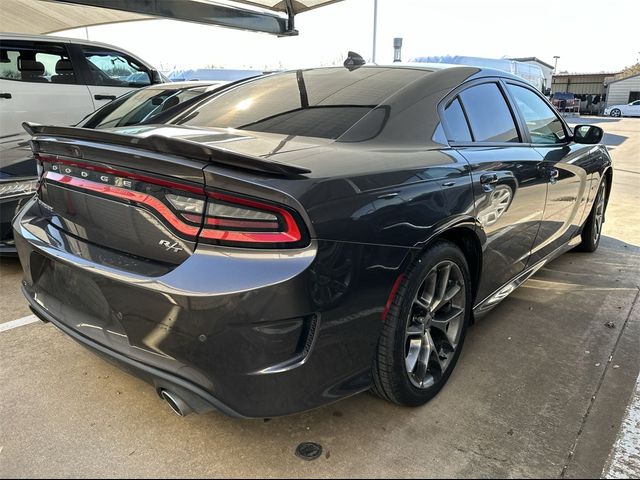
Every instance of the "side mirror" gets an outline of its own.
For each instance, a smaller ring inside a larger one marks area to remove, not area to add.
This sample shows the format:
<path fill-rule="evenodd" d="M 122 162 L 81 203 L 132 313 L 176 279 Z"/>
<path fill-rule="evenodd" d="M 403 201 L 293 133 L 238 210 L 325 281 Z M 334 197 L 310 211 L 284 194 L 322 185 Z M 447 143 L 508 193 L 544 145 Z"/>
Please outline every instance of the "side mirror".
<path fill-rule="evenodd" d="M 574 133 L 573 138 L 574 142 L 581 144 L 599 144 L 605 134 L 602 128 L 592 125 L 579 125 L 574 128 Z"/>
<path fill-rule="evenodd" d="M 153 69 L 154 70 L 150 70 L 151 82 L 151 84 L 159 84 L 164 83 L 160 74 L 157 70 Z"/>

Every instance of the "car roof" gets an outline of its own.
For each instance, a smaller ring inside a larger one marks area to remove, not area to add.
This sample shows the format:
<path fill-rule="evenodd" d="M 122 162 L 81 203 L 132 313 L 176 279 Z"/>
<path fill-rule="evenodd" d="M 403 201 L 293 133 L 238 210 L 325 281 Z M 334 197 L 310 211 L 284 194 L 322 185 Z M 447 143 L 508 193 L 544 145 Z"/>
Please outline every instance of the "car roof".
<path fill-rule="evenodd" d="M 382 69 L 393 69 L 422 70 L 426 73 L 439 73 L 446 76 L 448 71 L 455 72 L 456 74 L 465 73 L 476 78 L 497 77 L 514 80 L 524 83 L 528 83 L 523 78 L 505 71 L 491 68 L 452 64 L 438 63 L 410 62 L 398 62 L 387 64 L 366 64 L 358 68 L 373 69 L 377 68 Z M 324 70 L 338 70 L 346 68 L 339 66 L 331 66 L 327 67 L 307 68 L 305 71 Z M 273 73 L 275 74 L 291 72 L 296 70 L 289 70 L 287 71 Z"/>
<path fill-rule="evenodd" d="M 46 42 L 59 43 L 61 42 L 79 44 L 97 46 L 107 46 L 112 48 L 121 49 L 119 47 L 101 42 L 92 41 L 80 38 L 66 37 L 54 35 L 42 35 L 26 34 L 6 32 L 2 32 L 0 35 L 0 39 L 5 40 L 26 40 Z"/>
<path fill-rule="evenodd" d="M 487 67 L 467 65 L 440 63 L 418 62 L 399 62 L 386 65 L 374 65 L 389 68 L 395 68 L 422 69 L 433 72 L 447 70 L 466 71 L 470 73 L 475 73 L 476 78 L 487 77 L 498 77 L 516 80 L 518 81 L 527 83 L 523 78 L 506 71 Z"/>

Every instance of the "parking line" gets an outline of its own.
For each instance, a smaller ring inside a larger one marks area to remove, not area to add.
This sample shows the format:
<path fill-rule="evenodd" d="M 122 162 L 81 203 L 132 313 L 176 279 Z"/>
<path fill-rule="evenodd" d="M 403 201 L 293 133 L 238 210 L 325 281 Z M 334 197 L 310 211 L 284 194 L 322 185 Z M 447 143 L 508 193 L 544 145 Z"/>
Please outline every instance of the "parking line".
<path fill-rule="evenodd" d="M 22 326 L 37 322 L 40 320 L 34 315 L 30 315 L 25 317 L 15 320 L 3 323 L 0 323 L 0 333 L 6 331 Z"/>
<path fill-rule="evenodd" d="M 625 419 L 623 420 L 619 435 L 610 457 L 610 463 L 603 473 L 603 478 L 611 478 L 615 479 L 630 478 L 640 478 L 640 376 L 636 384 L 636 389 L 632 400 L 627 409 Z"/>

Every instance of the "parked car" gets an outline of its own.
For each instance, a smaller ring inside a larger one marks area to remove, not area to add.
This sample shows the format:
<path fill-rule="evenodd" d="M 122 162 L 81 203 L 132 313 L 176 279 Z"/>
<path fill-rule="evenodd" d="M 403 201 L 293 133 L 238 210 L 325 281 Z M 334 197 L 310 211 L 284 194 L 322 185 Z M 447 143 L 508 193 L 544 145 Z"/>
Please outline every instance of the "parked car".
<path fill-rule="evenodd" d="M 142 89 L 133 90 L 104 106 L 81 121 L 77 126 L 85 128 L 107 128 L 133 125 L 154 120 L 163 115 L 177 111 L 198 97 L 224 86 L 227 82 L 182 82 L 156 85 Z M 37 185 L 37 172 L 36 163 L 29 145 L 30 136 L 23 129 L 23 134 L 11 136 L 0 140 L 0 255 L 16 255 L 11 225 L 12 220 L 21 207 L 34 195 Z"/>
<path fill-rule="evenodd" d="M 637 100 L 625 105 L 615 105 L 606 107 L 604 111 L 604 115 L 615 117 L 630 116 L 640 116 L 640 100 Z"/>
<path fill-rule="evenodd" d="M 76 124 L 85 116 L 117 97 L 131 90 L 168 81 L 150 65 L 132 54 L 115 46 L 82 40 L 42 35 L 27 35 L 0 33 L 0 137 L 23 133 L 22 122 L 33 121 L 63 125 Z"/>
<path fill-rule="evenodd" d="M 239 83 L 184 110 L 163 124 L 116 128 L 106 131 L 29 125 L 41 173 L 39 190 L 14 221 L 16 244 L 25 273 L 23 291 L 34 312 L 82 344 L 149 382 L 179 415 L 216 409 L 240 417 L 272 417 L 311 409 L 370 389 L 384 399 L 406 406 L 421 406 L 443 388 L 458 360 L 470 322 L 480 317 L 549 261 L 573 247 L 593 252 L 598 246 L 612 179 L 611 161 L 598 126 L 580 125 L 572 130 L 538 91 L 523 80 L 504 72 L 464 66 L 437 70 L 422 66 L 352 66 L 348 68 L 322 68 L 281 73 Z"/>

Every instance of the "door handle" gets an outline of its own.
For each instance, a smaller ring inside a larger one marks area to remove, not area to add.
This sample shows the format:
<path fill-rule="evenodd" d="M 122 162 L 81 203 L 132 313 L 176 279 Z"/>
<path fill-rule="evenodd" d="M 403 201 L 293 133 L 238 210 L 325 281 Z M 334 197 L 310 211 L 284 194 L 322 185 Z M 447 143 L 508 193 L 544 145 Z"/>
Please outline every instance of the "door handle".
<path fill-rule="evenodd" d="M 9 99 L 13 98 L 11 97 L 13 96 L 9 93 L 0 93 L 0 98 Z"/>
<path fill-rule="evenodd" d="M 554 168 L 549 171 L 549 179 L 550 183 L 555 184 L 558 180 L 560 174 L 558 170 Z"/>
<path fill-rule="evenodd" d="M 110 95 L 96 94 L 95 96 L 94 94 L 94 99 L 99 100 L 115 100 L 117 97 L 114 95 Z"/>

